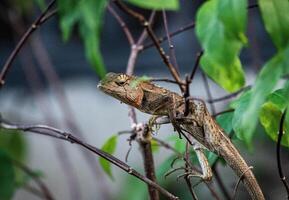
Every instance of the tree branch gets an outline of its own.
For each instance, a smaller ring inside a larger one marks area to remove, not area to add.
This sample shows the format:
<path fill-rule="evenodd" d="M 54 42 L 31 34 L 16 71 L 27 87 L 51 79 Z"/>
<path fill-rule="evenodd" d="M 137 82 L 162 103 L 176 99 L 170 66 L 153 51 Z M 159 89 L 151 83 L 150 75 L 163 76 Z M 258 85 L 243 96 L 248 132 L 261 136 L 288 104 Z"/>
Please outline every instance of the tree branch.
<path fill-rule="evenodd" d="M 5 79 L 8 72 L 12 65 L 12 64 L 16 57 L 18 53 L 30 36 L 37 28 L 49 19 L 46 15 L 48 12 L 52 7 L 56 1 L 57 0 L 52 0 L 49 4 L 45 10 L 32 24 L 24 34 L 11 53 L 5 63 L 0 74 L 0 89 L 5 83 Z M 50 17 L 54 15 L 49 14 L 48 16 Z"/>
<path fill-rule="evenodd" d="M 13 163 L 16 167 L 20 169 L 33 179 L 36 184 L 38 185 L 42 192 L 43 197 L 47 200 L 51 200 L 55 199 L 52 195 L 52 194 L 48 188 L 41 179 L 35 176 L 33 171 L 23 164 L 15 160 L 14 159 Z"/>
<path fill-rule="evenodd" d="M 16 130 L 20 130 L 24 132 L 28 132 L 45 135 L 50 136 L 54 135 L 54 138 L 56 138 L 64 140 L 69 142 L 74 143 L 92 152 L 105 159 L 114 165 L 118 167 L 126 172 L 131 175 L 141 180 L 146 183 L 160 192 L 165 196 L 170 199 L 177 199 L 179 198 L 175 196 L 163 188 L 155 182 L 147 178 L 122 161 L 115 157 L 89 144 L 83 141 L 71 133 L 63 131 L 59 129 L 50 126 L 42 125 L 21 125 L 8 122 L 2 119 L 0 121 L 0 127 L 5 129 Z"/>

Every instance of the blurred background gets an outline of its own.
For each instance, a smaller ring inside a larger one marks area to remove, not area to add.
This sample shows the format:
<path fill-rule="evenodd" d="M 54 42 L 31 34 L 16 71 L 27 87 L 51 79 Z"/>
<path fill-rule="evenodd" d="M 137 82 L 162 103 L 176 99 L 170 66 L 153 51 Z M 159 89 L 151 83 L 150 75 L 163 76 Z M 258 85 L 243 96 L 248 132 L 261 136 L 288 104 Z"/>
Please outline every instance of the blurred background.
<path fill-rule="evenodd" d="M 71 39 L 63 43 L 57 15 L 50 19 L 34 32 L 21 50 L 8 75 L 5 86 L 0 90 L 0 112 L 3 118 L 17 123 L 34 124 L 46 124 L 79 134 L 87 142 L 100 148 L 110 136 L 124 130 L 131 130 L 127 106 L 100 92 L 96 86 L 99 80 L 96 74 L 89 64 L 85 56 L 83 44 L 77 33 L 73 32 Z M 106 175 L 98 164 L 98 157 L 82 149 L 76 145 L 42 136 L 26 133 L 28 134 L 0 134 L 0 145 L 20 150 L 17 155 L 23 163 L 40 174 L 43 181 L 52 192 L 56 199 L 81 199 L 85 200 L 96 199 L 147 199 L 145 184 L 112 166 L 113 179 Z M 279 179 L 276 165 L 275 142 L 271 141 L 260 126 L 254 140 L 255 144 L 253 149 L 246 149 L 242 143 L 237 144 L 240 150 L 249 164 L 254 166 L 254 172 L 264 192 L 267 199 L 286 199 L 286 194 Z M 2 66 L 24 32 L 41 12 L 38 4 L 31 0 L 1 0 L 0 5 L 0 60 Z M 264 62 L 273 55 L 275 51 L 271 42 L 263 27 L 258 8 L 253 8 L 248 13 L 248 19 L 247 34 L 250 45 L 242 51 L 241 58 L 247 74 L 246 85 L 252 84 L 256 74 Z M 110 13 L 106 11 L 103 24 L 101 38 L 101 51 L 107 71 L 116 72 L 125 72 L 130 50 L 130 46 L 120 26 Z M 178 63 L 182 75 L 191 72 L 196 56 L 200 49 L 193 28 L 172 38 Z M 191 199 L 183 180 L 176 181 L 176 173 L 165 179 L 163 175 L 169 170 L 166 160 L 173 154 L 169 151 L 162 147 L 154 153 L 158 180 L 168 190 L 184 199 Z M 170 74 L 160 58 L 155 48 L 150 48 L 141 52 L 136 63 L 135 74 L 144 75 L 160 78 L 169 78 Z M 191 1 L 181 0 L 181 6 L 179 12 L 167 12 L 168 18 L 169 30 L 174 31 L 194 21 L 196 10 L 203 1 Z M 232 192 L 237 180 L 231 169 L 219 163 L 217 168 L 218 172 L 228 191 Z M 13 199 L 18 200 L 28 199 L 35 200 L 40 198 L 30 191 L 36 185 L 30 181 L 15 192 Z M 137 143 L 133 142 L 132 147 L 127 163 L 143 173 L 141 154 Z M 191 95 L 208 100 L 201 74 L 198 72 L 192 84 Z M 129 135 L 120 135 L 117 141 L 117 147 L 114 155 L 123 161 L 130 147 L 128 141 Z M 138 37 L 142 30 L 138 23 L 117 10 L 127 24 L 134 36 Z M 172 138 L 175 134 L 171 126 L 167 125 L 162 127 L 157 136 L 174 144 Z M 159 37 L 165 34 L 161 13 L 156 13 L 154 29 Z M 211 194 L 203 183 L 194 188 L 200 199 L 212 199 Z M 214 98 L 223 96 L 227 93 L 211 81 L 208 81 Z M 248 198 L 244 187 L 240 186 L 236 199 L 244 199 Z M 226 109 L 228 101 L 224 101 L 215 105 L 218 112 Z M 222 192 L 214 177 L 212 186 L 223 200 Z M 149 116 L 137 111 L 137 117 L 140 122 L 148 121 Z M 164 87 L 179 92 L 174 84 L 160 83 Z M 289 160 L 284 158 L 284 168 L 289 176 Z M 150 12 L 131 6 L 148 16 Z M 281 152 L 285 158 L 289 156 L 288 151 Z M 162 46 L 168 50 L 166 41 Z M 144 44 L 150 43 L 148 38 Z M 198 179 L 192 182 L 197 183 Z M 249 3 L 254 4 L 254 0 Z"/>

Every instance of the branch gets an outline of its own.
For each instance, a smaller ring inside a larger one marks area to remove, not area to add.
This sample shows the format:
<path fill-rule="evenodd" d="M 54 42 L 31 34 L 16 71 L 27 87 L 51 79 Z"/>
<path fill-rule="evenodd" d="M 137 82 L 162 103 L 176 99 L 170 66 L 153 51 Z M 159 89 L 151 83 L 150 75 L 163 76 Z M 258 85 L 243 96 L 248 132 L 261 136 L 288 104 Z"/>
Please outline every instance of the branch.
<path fill-rule="evenodd" d="M 172 37 L 173 37 L 179 34 L 191 29 L 195 27 L 195 22 L 191 22 L 186 25 L 178 29 L 173 32 L 169 33 L 169 36 Z M 160 43 L 161 43 L 167 40 L 168 40 L 168 36 L 167 35 L 162 37 L 161 37 L 157 39 L 159 44 Z M 149 43 L 145 45 L 144 45 L 142 50 L 144 50 L 154 46 L 154 43 L 152 42 L 150 43 Z"/>
<path fill-rule="evenodd" d="M 169 61 L 170 59 L 176 69 L 179 74 L 179 68 L 177 62 L 176 56 L 174 48 L 174 45 L 172 43 L 171 38 L 169 34 L 168 22 L 167 21 L 166 11 L 164 10 L 162 10 L 163 17 L 163 21 L 165 29 L 166 35 L 168 39 L 169 51 Z"/>
<path fill-rule="evenodd" d="M 287 194 L 287 199 L 289 199 L 289 185 L 287 181 L 282 168 L 281 159 L 281 143 L 282 137 L 284 133 L 283 127 L 285 118 L 287 112 L 287 108 L 286 108 L 281 117 L 280 123 L 279 126 L 279 131 L 278 136 L 276 153 L 277 155 L 277 164 L 279 176 L 286 190 Z"/>
<path fill-rule="evenodd" d="M 44 86 L 38 75 L 36 71 L 36 66 L 34 65 L 34 61 L 32 55 L 27 51 L 23 51 L 19 53 L 20 63 L 21 61 L 23 71 L 29 86 L 35 99 L 36 104 L 42 113 L 46 123 L 55 125 L 57 124 L 53 117 L 49 104 L 46 98 L 42 98 L 40 93 L 43 91 Z M 70 158 L 66 149 L 64 148 L 62 143 L 56 142 L 53 144 L 55 149 L 57 153 L 57 157 L 62 169 L 66 169 L 62 172 L 66 175 L 65 176 L 69 190 L 71 200 L 81 199 L 81 194 L 79 182 L 73 168 L 73 164 L 71 162 Z M 21 35 L 25 29 L 24 28 L 23 22 L 19 16 L 14 14 L 15 15 L 9 15 L 12 26 L 17 34 Z M 46 60 L 41 57 L 36 56 L 36 60 Z M 37 35 L 36 33 L 32 39 L 33 40 L 37 39 Z M 95 170 L 95 166 L 94 165 L 93 174 Z M 32 43 L 30 39 L 28 43 Z"/>
<path fill-rule="evenodd" d="M 228 99 L 232 98 L 236 96 L 242 92 L 246 90 L 251 88 L 250 84 L 249 86 L 246 86 L 235 92 L 225 96 L 218 98 L 214 99 L 210 99 L 206 101 L 209 103 L 214 103 Z"/>
<path fill-rule="evenodd" d="M 49 17 L 54 16 L 50 14 L 49 13 L 48 18 L 46 15 L 56 1 L 57 0 L 52 0 L 49 4 L 45 10 L 32 24 L 24 34 L 6 61 L 4 65 L 0 74 L 0 89 L 5 83 L 5 79 L 8 72 L 12 65 L 12 64 L 16 57 L 18 53 L 30 36 L 37 28 L 49 19 Z"/>
<path fill-rule="evenodd" d="M 170 33 L 169 34 L 170 37 L 173 37 L 182 33 L 188 30 L 195 28 L 195 22 L 191 22 L 186 25 L 185 25 Z M 150 48 L 154 46 L 154 43 L 152 42 L 150 43 L 149 43 L 145 45 L 144 46 L 142 50 L 144 50 Z M 165 36 L 158 38 L 158 42 L 161 43 L 167 40 L 168 40 L 168 38 L 166 34 Z M 257 8 L 258 6 L 258 4 L 252 4 L 247 7 L 247 9 Z"/>
<path fill-rule="evenodd" d="M 35 176 L 33 171 L 23 164 L 15 160 L 14 159 L 13 164 L 24 172 L 33 179 L 36 184 L 38 185 L 42 192 L 44 198 L 48 200 L 52 200 L 55 199 L 52 195 L 50 191 L 46 185 L 42 181 L 42 180 Z"/>
<path fill-rule="evenodd" d="M 134 45 L 135 43 L 134 39 L 132 35 L 125 22 L 124 21 L 113 8 L 111 5 L 110 1 L 107 7 L 108 9 L 108 10 L 117 21 L 120 25 L 123 30 L 123 31 L 125 34 L 130 45 Z"/>
<path fill-rule="evenodd" d="M 115 157 L 89 144 L 81 140 L 77 137 L 72 134 L 50 126 L 42 125 L 22 125 L 11 123 L 8 122 L 2 119 L 1 119 L 0 123 L 0 127 L 5 129 L 16 130 L 20 130 L 24 132 L 28 132 L 45 135 L 52 136 L 50 135 L 55 135 L 54 138 L 56 138 L 64 140 L 69 142 L 74 143 L 92 152 L 105 159 L 114 165 L 118 167 L 126 172 L 131 175 L 141 180 L 149 185 L 153 187 L 160 192 L 165 196 L 170 199 L 177 199 L 179 198 L 175 196 L 163 188 L 155 182 L 147 178 L 122 161 Z"/>

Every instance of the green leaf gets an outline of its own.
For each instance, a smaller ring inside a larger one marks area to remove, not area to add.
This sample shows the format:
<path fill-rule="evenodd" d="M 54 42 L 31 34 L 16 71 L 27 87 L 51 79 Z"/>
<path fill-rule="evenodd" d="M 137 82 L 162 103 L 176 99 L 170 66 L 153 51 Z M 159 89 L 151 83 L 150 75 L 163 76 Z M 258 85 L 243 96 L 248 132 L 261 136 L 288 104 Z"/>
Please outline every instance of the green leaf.
<path fill-rule="evenodd" d="M 62 32 L 64 41 L 67 41 L 70 37 L 73 27 L 77 25 L 81 37 L 84 43 L 86 56 L 96 72 L 102 79 L 106 73 L 101 54 L 100 47 L 100 35 L 103 17 L 108 0 L 83 0 L 79 1 L 73 0 L 59 0 L 58 4 L 60 16 L 60 25 Z"/>
<path fill-rule="evenodd" d="M 254 86 L 250 91 L 244 93 L 240 97 L 235 104 L 235 110 L 233 120 L 233 128 L 238 138 L 245 141 L 246 144 L 250 146 L 253 136 L 254 131 L 258 120 L 258 115 L 260 108 L 264 101 L 266 97 L 272 90 L 281 76 L 284 67 L 284 63 L 287 63 L 286 58 L 282 52 L 280 52 L 268 61 L 262 69 L 258 76 Z"/>
<path fill-rule="evenodd" d="M 113 135 L 105 142 L 101 149 L 106 152 L 110 154 L 113 154 L 115 151 L 117 143 L 117 135 Z M 107 175 L 109 175 L 110 178 L 113 179 L 113 177 L 111 169 L 111 163 L 105 159 L 103 158 L 99 158 L 99 161 L 101 166 Z"/>
<path fill-rule="evenodd" d="M 270 35 L 275 45 L 279 50 L 287 47 L 289 39 L 289 14 L 288 16 L 289 10 L 289 1 L 287 0 L 259 0 L 259 6 L 264 23 L 265 27 L 267 31 Z"/>
<path fill-rule="evenodd" d="M 11 200 L 15 190 L 15 176 L 12 162 L 8 154 L 1 150 L 0 151 L 0 199 L 3 200 Z"/>
<path fill-rule="evenodd" d="M 275 141 L 277 141 L 280 122 L 280 121 L 282 114 L 289 103 L 288 101 L 289 97 L 289 81 L 288 81 L 286 86 L 282 89 L 277 90 L 269 95 L 266 102 L 263 104 L 260 112 L 259 117 L 261 123 L 265 129 L 265 131 L 270 138 Z M 281 144 L 287 147 L 289 147 L 289 118 L 287 113 L 285 120 L 284 127 L 284 129 L 285 133 L 282 138 Z"/>
<path fill-rule="evenodd" d="M 232 92 L 241 88 L 245 82 L 244 73 L 240 61 L 238 57 L 241 49 L 247 42 L 245 34 L 245 30 L 247 18 L 247 0 L 212 0 L 205 3 L 199 10 L 197 14 L 196 25 L 196 34 L 204 50 L 204 54 L 201 59 L 200 63 L 203 70 L 216 82 L 226 90 Z"/>
<path fill-rule="evenodd" d="M 23 138 L 19 131 L 12 130 L 0 129 L 0 149 L 6 152 L 12 159 L 20 161 L 23 161 L 25 157 L 26 153 L 26 143 Z"/>
<path fill-rule="evenodd" d="M 130 3 L 134 5 L 145 9 L 162 10 L 162 9 L 169 10 L 178 10 L 179 8 L 179 0 L 126 0 Z"/>

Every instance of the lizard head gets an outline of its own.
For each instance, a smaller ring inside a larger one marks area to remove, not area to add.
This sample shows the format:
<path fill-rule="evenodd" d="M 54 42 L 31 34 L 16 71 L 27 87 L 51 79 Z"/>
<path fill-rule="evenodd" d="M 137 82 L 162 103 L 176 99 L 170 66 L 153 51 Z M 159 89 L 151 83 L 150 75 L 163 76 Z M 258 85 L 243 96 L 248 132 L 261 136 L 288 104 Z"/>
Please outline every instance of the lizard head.
<path fill-rule="evenodd" d="M 121 101 L 122 102 L 135 107 L 138 108 L 141 106 L 143 95 L 143 91 L 139 84 L 133 85 L 133 82 L 137 81 L 137 77 L 131 76 L 124 74 L 113 73 L 109 73 L 98 83 L 98 88 L 105 93 Z"/>

